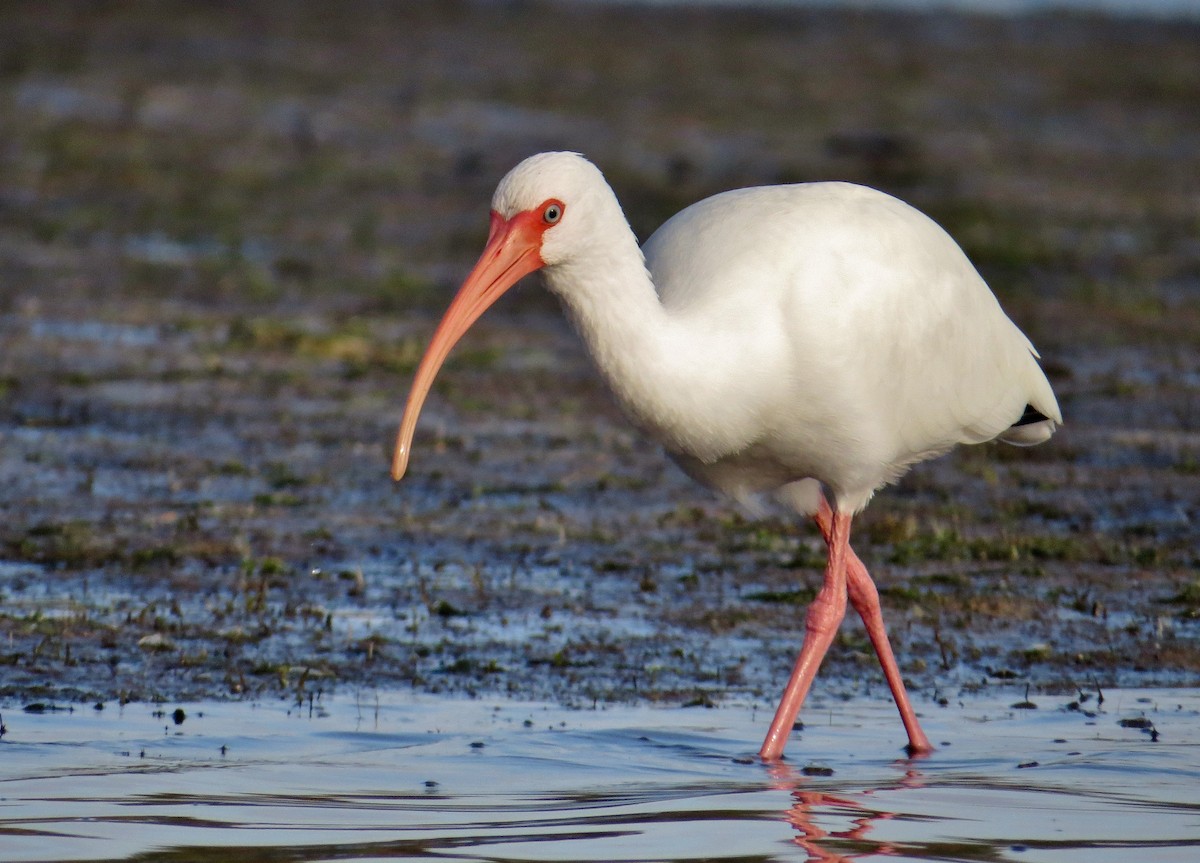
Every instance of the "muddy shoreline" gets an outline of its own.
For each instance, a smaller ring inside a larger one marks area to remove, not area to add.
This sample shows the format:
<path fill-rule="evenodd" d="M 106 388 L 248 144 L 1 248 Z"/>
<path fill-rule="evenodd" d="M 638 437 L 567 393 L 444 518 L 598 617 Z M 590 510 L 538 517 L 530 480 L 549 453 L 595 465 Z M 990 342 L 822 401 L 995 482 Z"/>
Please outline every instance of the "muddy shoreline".
<path fill-rule="evenodd" d="M 177 5 L 153 17 L 138 4 L 5 6 L 0 21 L 0 483 L 0 698 L 9 703 L 306 696 L 343 687 L 489 693 L 570 703 L 772 701 L 791 663 L 822 560 L 815 532 L 781 517 L 752 520 L 689 482 L 616 414 L 557 309 L 532 281 L 493 310 L 451 360 L 421 421 L 411 475 L 397 487 L 386 476 L 388 449 L 410 374 L 439 311 L 480 248 L 492 185 L 517 159 L 543 148 L 582 149 L 607 172 L 641 237 L 681 206 L 724 187 L 838 177 L 882 187 L 929 211 L 957 237 L 1042 353 L 1068 422 L 1051 444 L 1028 451 L 980 446 L 923 466 L 877 498 L 856 529 L 856 547 L 878 579 L 901 665 L 922 700 L 1015 680 L 1063 693 L 1075 687 L 1200 684 L 1200 225 L 1200 26 L 1079 16 L 982 17 L 942 14 L 642 10 L 489 3 L 372 4 L 332 17 L 321 4 Z M 817 684 L 829 695 L 884 692 L 861 627 L 846 625 Z"/>

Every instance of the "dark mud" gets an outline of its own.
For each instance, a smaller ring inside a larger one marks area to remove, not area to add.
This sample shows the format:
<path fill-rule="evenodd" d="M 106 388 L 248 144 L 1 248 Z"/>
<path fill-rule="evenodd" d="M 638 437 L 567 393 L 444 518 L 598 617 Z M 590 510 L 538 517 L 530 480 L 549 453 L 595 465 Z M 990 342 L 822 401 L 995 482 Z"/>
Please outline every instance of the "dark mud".
<path fill-rule="evenodd" d="M 439 2 L 328 7 L 324 4 L 7 4 L 0 13 L 0 594 L 0 697 L 30 701 L 305 696 L 349 685 L 497 693 L 574 703 L 772 701 L 798 644 L 804 606 L 820 581 L 821 549 L 812 529 L 777 516 L 753 521 L 691 484 L 618 417 L 554 306 L 531 284 L 493 310 L 451 360 L 422 419 L 411 475 L 397 487 L 387 477 L 388 449 L 410 373 L 439 312 L 481 245 L 492 185 L 520 157 L 547 147 L 583 150 L 606 170 L 642 237 L 683 204 L 732 185 L 838 177 L 882 186 L 931 212 L 960 240 L 1042 353 L 1068 419 L 1061 433 L 1038 450 L 974 447 L 920 468 L 878 497 L 856 527 L 856 546 L 878 578 L 903 669 L 923 700 L 1019 679 L 1041 689 L 1200 684 L 1200 63 L 1198 26 L 1083 17 L 979 18 L 945 14 L 685 12 Z M 831 694 L 882 690 L 862 629 L 847 624 L 817 684 Z"/>

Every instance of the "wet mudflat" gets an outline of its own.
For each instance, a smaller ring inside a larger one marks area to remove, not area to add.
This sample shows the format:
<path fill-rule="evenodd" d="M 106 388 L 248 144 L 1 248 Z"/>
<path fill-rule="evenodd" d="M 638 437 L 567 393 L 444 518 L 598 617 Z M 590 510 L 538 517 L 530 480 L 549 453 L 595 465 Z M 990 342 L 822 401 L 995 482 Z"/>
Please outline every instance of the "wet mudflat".
<path fill-rule="evenodd" d="M 774 515 L 754 520 L 692 485 L 616 414 L 558 311 L 533 283 L 501 302 L 454 355 L 421 422 L 411 474 L 397 487 L 385 476 L 390 443 L 411 370 L 446 300 L 480 248 L 492 185 L 520 156 L 548 147 L 584 150 L 605 169 L 643 237 L 676 208 L 724 187 L 834 177 L 882 186 L 931 212 L 958 238 L 1041 351 L 1068 420 L 1060 436 L 1036 450 L 976 446 L 918 468 L 856 521 L 856 546 L 877 575 L 906 676 L 934 699 L 1015 679 L 1067 694 L 1079 685 L 1195 685 L 1200 678 L 1200 373 L 1199 139 L 1197 25 L 1068 16 L 1013 18 L 814 11 L 775 14 L 451 3 L 378 5 L 329 18 L 321 5 L 261 3 L 227 9 L 180 3 L 174 15 L 148 15 L 139 5 L 4 9 L 0 161 L 0 694 L 17 704 L 288 695 L 301 698 L 348 684 L 592 703 L 771 701 L 792 659 L 803 609 L 819 583 L 823 552 L 811 528 Z M 880 686 L 862 630 L 847 625 L 821 683 L 845 695 Z"/>
<path fill-rule="evenodd" d="M 1176 747 L 1194 739 L 1194 687 L 1200 684 L 1200 65 L 1197 25 L 1078 16 L 986 17 L 821 11 L 764 13 L 448 2 L 358 5 L 331 18 L 325 4 L 253 2 L 230 7 L 190 4 L 7 5 L 0 13 L 0 561 L 0 701 L 17 800 L 43 775 L 47 817 L 60 818 L 80 771 L 100 776 L 79 809 L 122 842 L 132 807 L 174 838 L 110 846 L 110 858 L 173 844 L 242 847 L 242 829 L 185 822 L 228 794 L 259 840 L 276 825 L 365 823 L 369 856 L 417 852 L 388 830 L 411 817 L 445 857 L 476 830 L 624 832 L 600 822 L 614 811 L 662 848 L 539 852 L 532 841 L 510 859 L 683 859 L 692 833 L 680 813 L 706 809 L 769 856 L 799 835 L 783 813 L 810 804 L 842 853 L 855 850 L 855 811 L 916 859 L 1129 858 L 1108 828 L 1126 810 L 1168 819 L 1163 834 L 1183 841 L 1189 801 L 1170 778 L 1196 769 Z M 493 184 L 519 158 L 544 148 L 580 149 L 605 169 L 641 237 L 686 203 L 734 185 L 839 178 L 877 185 L 929 211 L 957 237 L 1042 354 L 1068 422 L 1050 444 L 1033 450 L 975 447 L 918 468 L 856 521 L 855 545 L 877 578 L 902 669 L 943 748 L 910 786 L 894 759 L 898 729 L 862 628 L 847 620 L 813 694 L 834 726 L 816 749 L 814 707 L 796 768 L 814 751 L 835 775 L 780 779 L 732 760 L 752 752 L 797 649 L 804 607 L 821 581 L 822 547 L 811 529 L 774 514 L 753 519 L 692 485 L 617 416 L 558 311 L 531 282 L 495 307 L 451 359 L 423 416 L 410 475 L 397 487 L 387 477 L 388 450 L 411 371 L 438 315 L 483 242 Z M 1159 742 L 1114 722 L 1143 709 L 1132 695 L 1111 696 L 1096 726 L 1064 706 L 1084 694 L 1137 687 L 1152 705 L 1184 704 Z M 1040 803 L 1047 788 L 1086 829 L 1060 848 Z M 1046 817 L 1025 833 L 995 817 L 1010 809 Z M 986 723 L 1026 696 L 1042 708 Z M 1158 845 L 1138 859 L 1192 859 Z M 527 767 L 536 778 L 514 786 L 505 777 Z M 396 779 L 409 757 L 428 769 Z M 319 845 L 290 835 L 266 846 Z"/>
<path fill-rule="evenodd" d="M 1039 698 L 1036 708 L 1015 709 L 1005 698 L 978 698 L 945 706 L 920 705 L 938 752 L 916 762 L 898 757 L 892 706 L 878 701 L 819 701 L 785 764 L 767 767 L 752 757 L 768 718 L 742 704 L 710 709 L 627 707 L 583 711 L 514 701 L 462 700 L 364 692 L 300 705 L 277 701 L 188 704 L 184 713 L 131 704 L 120 710 L 6 715 L 11 730 L 0 750 L 6 768 L 0 786 L 0 844 L 6 860 L 383 860 L 569 861 L 889 859 L 963 861 L 1188 861 L 1200 847 L 1200 702 L 1194 690 L 1117 690 L 1073 704 L 1064 698 Z"/>

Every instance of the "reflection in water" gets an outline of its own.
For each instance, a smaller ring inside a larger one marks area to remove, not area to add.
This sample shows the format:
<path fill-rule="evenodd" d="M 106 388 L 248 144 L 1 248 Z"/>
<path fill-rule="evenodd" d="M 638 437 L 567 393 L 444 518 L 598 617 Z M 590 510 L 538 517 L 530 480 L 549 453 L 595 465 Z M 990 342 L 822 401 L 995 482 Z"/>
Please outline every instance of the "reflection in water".
<path fill-rule="evenodd" d="M 893 819 L 896 813 L 867 806 L 852 798 L 810 787 L 812 780 L 789 765 L 773 764 L 768 769 L 776 788 L 789 791 L 793 802 L 785 814 L 785 819 L 798 832 L 793 843 L 807 851 L 808 860 L 824 863 L 839 863 L 868 856 L 896 856 L 900 852 L 889 842 L 867 842 L 866 837 L 876 823 Z M 922 785 L 922 774 L 909 763 L 904 775 L 893 784 L 876 789 L 859 792 L 864 796 L 870 796 L 880 791 L 917 788 Z M 819 816 L 848 818 L 852 827 L 840 830 L 825 830 L 816 823 Z M 837 845 L 862 846 L 844 853 L 837 851 L 830 839 L 838 840 Z"/>
<path fill-rule="evenodd" d="M 140 861 L 289 861 L 405 859 L 499 861 L 859 861 L 871 859 L 1125 863 L 1129 860 L 1191 862 L 1200 850 L 1200 691 L 1176 690 L 1168 694 L 1111 694 L 1112 712 L 1011 711 L 1011 698 L 928 717 L 940 740 L 958 742 L 921 761 L 895 760 L 881 743 L 892 729 L 890 703 L 845 705 L 830 729 L 806 729 L 795 753 L 819 753 L 833 774 L 745 758 L 761 739 L 761 725 L 748 710 L 691 711 L 624 708 L 578 712 L 550 706 L 394 698 L 364 712 L 357 703 L 330 699 L 322 715 L 292 713 L 282 704 L 191 705 L 182 727 L 133 705 L 120 712 L 27 715 L 0 704 L 9 732 L 0 742 L 0 860 L 19 861 L 136 859 Z M 1152 714 L 1159 741 L 1122 720 Z"/>

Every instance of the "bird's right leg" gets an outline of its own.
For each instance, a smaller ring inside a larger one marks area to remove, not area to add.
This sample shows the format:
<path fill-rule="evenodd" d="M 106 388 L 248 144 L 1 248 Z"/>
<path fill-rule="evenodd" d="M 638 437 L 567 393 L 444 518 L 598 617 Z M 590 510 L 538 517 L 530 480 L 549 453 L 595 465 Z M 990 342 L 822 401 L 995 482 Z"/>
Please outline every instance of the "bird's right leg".
<path fill-rule="evenodd" d="M 862 619 L 878 658 L 909 738 L 908 750 L 910 755 L 932 752 L 933 748 L 920 726 L 910 701 L 884 625 L 877 589 L 865 566 L 851 548 L 847 548 L 846 562 L 847 588 L 850 602 Z M 823 496 L 815 520 L 827 542 L 833 542 L 834 514 Z"/>
<path fill-rule="evenodd" d="M 806 618 L 806 632 L 802 648 L 760 751 L 760 756 L 765 760 L 776 760 L 781 757 L 789 734 L 819 667 L 845 614 L 847 599 L 847 560 L 851 514 L 830 514 L 828 538 L 829 548 L 824 583 L 808 610 Z"/>

